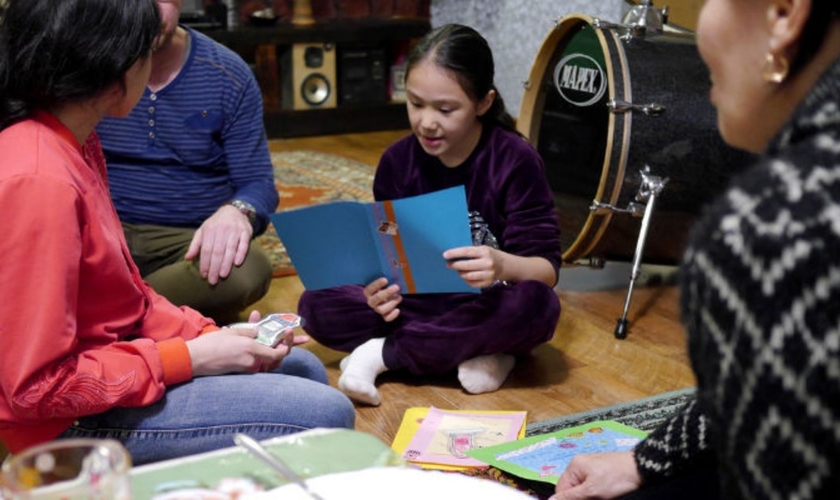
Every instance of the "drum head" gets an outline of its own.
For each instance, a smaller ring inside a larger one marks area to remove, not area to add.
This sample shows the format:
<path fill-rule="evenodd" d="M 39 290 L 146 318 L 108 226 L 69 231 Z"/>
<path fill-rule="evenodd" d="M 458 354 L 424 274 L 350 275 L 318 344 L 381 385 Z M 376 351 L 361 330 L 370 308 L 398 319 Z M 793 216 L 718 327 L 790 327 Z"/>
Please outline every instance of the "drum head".
<path fill-rule="evenodd" d="M 612 141 L 614 120 L 605 103 L 614 97 L 611 60 L 605 56 L 607 45 L 604 31 L 592 28 L 592 18 L 581 15 L 572 15 L 563 18 L 545 40 L 536 59 L 527 83 L 518 125 L 519 131 L 532 142 L 545 162 L 548 180 L 555 194 L 555 203 L 561 218 L 561 241 L 565 262 L 587 253 L 608 224 L 610 215 L 594 215 L 588 210 L 593 201 L 614 199 L 606 184 L 610 158 L 607 152 L 613 149 Z"/>

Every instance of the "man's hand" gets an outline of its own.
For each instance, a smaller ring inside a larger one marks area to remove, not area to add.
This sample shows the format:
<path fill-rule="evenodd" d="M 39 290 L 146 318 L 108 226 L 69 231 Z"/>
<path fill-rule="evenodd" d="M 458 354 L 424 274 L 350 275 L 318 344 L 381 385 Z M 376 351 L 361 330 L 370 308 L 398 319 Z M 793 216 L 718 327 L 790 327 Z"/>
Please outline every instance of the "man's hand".
<path fill-rule="evenodd" d="M 253 229 L 247 216 L 231 205 L 226 205 L 221 207 L 196 230 L 185 257 L 186 261 L 199 257 L 199 270 L 202 277 L 207 280 L 209 284 L 214 285 L 229 275 L 233 266 L 238 266 L 243 263 L 247 255 L 253 233 Z"/>

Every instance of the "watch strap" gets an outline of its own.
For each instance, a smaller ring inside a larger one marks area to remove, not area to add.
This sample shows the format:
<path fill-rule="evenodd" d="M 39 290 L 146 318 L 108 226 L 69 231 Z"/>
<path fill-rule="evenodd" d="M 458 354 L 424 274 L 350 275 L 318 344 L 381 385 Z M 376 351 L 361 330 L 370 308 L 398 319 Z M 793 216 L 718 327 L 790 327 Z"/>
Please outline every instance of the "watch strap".
<path fill-rule="evenodd" d="M 256 223 L 257 213 L 255 207 L 251 204 L 242 200 L 235 199 L 227 203 L 232 206 L 248 217 L 248 219 L 252 226 Z"/>

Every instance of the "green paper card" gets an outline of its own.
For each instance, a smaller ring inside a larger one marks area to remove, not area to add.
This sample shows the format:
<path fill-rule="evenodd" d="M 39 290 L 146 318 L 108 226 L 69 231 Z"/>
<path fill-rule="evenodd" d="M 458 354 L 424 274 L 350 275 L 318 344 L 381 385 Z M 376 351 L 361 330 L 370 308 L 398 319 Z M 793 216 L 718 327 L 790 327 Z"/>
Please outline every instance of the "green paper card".
<path fill-rule="evenodd" d="M 555 484 L 574 456 L 586 453 L 625 451 L 632 450 L 638 442 L 647 436 L 647 432 L 613 421 L 595 421 L 589 423 L 546 434 L 534 436 L 493 446 L 467 451 L 468 455 L 499 469 L 523 478 Z"/>

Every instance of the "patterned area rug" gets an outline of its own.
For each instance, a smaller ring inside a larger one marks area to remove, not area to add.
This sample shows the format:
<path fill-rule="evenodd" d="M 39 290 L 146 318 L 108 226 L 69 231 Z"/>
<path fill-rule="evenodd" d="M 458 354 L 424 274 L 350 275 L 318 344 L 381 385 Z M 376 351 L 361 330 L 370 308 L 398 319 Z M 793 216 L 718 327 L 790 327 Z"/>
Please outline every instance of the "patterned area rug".
<path fill-rule="evenodd" d="M 686 404 L 695 394 L 695 388 L 688 388 L 633 401 L 558 418 L 529 424 L 526 429 L 526 436 L 545 434 L 558 430 L 583 424 L 597 420 L 613 420 L 629 426 L 649 432 Z"/>
<path fill-rule="evenodd" d="M 526 436 L 540 435 L 598 420 L 614 420 L 633 427 L 647 431 L 651 431 L 687 403 L 694 396 L 695 388 L 688 388 L 633 401 L 539 422 L 529 424 L 526 429 Z M 471 470 L 467 474 L 496 481 L 518 489 L 535 498 L 543 500 L 551 496 L 555 487 L 546 483 L 519 478 L 493 467 L 483 470 Z"/>
<path fill-rule="evenodd" d="M 375 167 L 343 157 L 314 151 L 291 151 L 271 154 L 274 167 L 275 184 L 280 196 L 279 211 L 335 201 L 373 201 L 372 184 Z M 271 258 L 274 277 L 296 274 L 286 251 L 273 226 L 269 225 L 267 231 L 257 239 Z"/>

